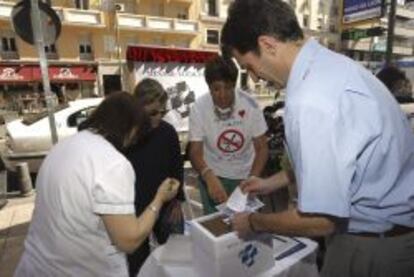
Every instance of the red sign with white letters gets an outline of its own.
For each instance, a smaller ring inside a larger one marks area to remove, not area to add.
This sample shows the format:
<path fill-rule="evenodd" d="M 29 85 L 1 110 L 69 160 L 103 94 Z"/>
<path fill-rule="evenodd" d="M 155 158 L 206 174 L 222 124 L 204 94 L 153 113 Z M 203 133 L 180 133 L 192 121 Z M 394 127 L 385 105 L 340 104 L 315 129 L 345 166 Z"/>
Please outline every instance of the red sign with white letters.
<path fill-rule="evenodd" d="M 49 74 L 49 78 L 51 82 L 65 82 L 88 81 L 95 81 L 97 73 L 96 72 L 96 66 L 92 65 L 76 65 L 74 66 L 49 66 L 48 70 Z M 42 77 L 40 67 L 36 65 L 0 65 L 0 83 L 32 82 L 42 82 Z"/>

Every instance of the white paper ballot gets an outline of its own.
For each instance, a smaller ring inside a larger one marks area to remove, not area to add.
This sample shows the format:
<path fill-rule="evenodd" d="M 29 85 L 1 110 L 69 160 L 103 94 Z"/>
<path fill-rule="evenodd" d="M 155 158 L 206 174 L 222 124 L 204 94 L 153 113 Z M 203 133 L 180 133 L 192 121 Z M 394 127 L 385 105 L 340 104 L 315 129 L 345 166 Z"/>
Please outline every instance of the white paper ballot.
<path fill-rule="evenodd" d="M 231 218 L 235 213 L 246 212 L 254 212 L 265 205 L 256 197 L 248 197 L 248 194 L 243 194 L 240 188 L 237 187 L 230 196 L 227 202 L 216 206 L 217 210 L 221 212 Z"/>
<path fill-rule="evenodd" d="M 235 212 L 242 212 L 246 210 L 248 194 L 244 194 L 241 190 L 240 187 L 237 187 L 230 196 L 226 204 L 227 208 L 228 208 Z"/>

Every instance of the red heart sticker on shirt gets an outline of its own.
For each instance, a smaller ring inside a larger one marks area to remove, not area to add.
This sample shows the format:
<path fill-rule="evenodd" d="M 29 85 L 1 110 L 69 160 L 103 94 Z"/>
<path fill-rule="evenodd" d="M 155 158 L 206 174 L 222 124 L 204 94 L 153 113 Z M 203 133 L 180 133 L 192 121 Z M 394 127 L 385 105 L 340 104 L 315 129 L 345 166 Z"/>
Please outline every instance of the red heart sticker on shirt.
<path fill-rule="evenodd" d="M 245 114 L 245 110 L 240 110 L 239 113 L 240 117 L 242 117 L 243 118 Z"/>

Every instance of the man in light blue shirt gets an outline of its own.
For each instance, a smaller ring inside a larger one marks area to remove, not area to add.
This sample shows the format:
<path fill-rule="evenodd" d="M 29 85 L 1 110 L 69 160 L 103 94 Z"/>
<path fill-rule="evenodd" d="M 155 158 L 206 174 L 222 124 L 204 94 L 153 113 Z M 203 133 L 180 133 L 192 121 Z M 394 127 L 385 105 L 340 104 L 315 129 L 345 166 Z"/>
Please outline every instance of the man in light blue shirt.
<path fill-rule="evenodd" d="M 414 136 L 407 119 L 397 103 L 385 86 L 374 76 L 354 61 L 328 50 L 312 39 L 305 40 L 291 6 L 280 0 L 237 0 L 229 7 L 229 15 L 222 32 L 223 51 L 235 57 L 239 64 L 247 70 L 254 79 L 262 78 L 272 82 L 278 87 L 287 89 L 284 118 L 287 148 L 293 167 L 298 187 L 298 205 L 295 209 L 273 214 L 245 213 L 237 215 L 233 221 L 234 229 L 243 237 L 254 231 L 262 231 L 295 236 L 317 236 L 332 235 L 321 276 L 414 276 Z M 283 171 L 267 179 L 250 179 L 243 184 L 245 192 L 266 194 L 287 184 L 287 176 Z"/>

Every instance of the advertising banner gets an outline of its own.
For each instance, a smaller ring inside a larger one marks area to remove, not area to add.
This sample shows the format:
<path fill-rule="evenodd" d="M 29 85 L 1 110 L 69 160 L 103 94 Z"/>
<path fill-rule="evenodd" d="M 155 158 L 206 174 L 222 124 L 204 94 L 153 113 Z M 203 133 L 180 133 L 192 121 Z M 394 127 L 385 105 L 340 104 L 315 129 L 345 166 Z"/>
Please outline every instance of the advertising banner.
<path fill-rule="evenodd" d="M 380 17 L 383 15 L 384 0 L 343 0 L 343 16 L 342 20 L 343 24 L 348 24 L 366 20 L 375 18 Z"/>
<path fill-rule="evenodd" d="M 139 81 L 145 78 L 150 78 L 155 79 L 161 83 L 168 94 L 169 99 L 166 108 L 170 110 L 166 115 L 165 119 L 173 125 L 177 131 L 188 131 L 188 117 L 191 106 L 197 97 L 209 91 L 206 83 L 204 79 L 204 64 L 188 64 L 170 63 L 166 64 L 158 63 L 150 63 L 136 62 L 134 66 L 135 70 L 135 80 Z"/>
<path fill-rule="evenodd" d="M 188 131 L 188 122 L 190 109 L 196 98 L 208 92 L 209 90 L 204 78 L 204 63 L 218 54 L 210 51 L 191 50 L 193 49 L 160 48 L 145 46 L 129 46 L 127 52 L 127 59 L 132 65 L 132 72 L 135 84 L 145 78 L 150 78 L 155 79 L 162 84 L 168 95 L 167 109 L 169 110 L 164 119 L 175 127 L 178 132 L 183 132 Z"/>

